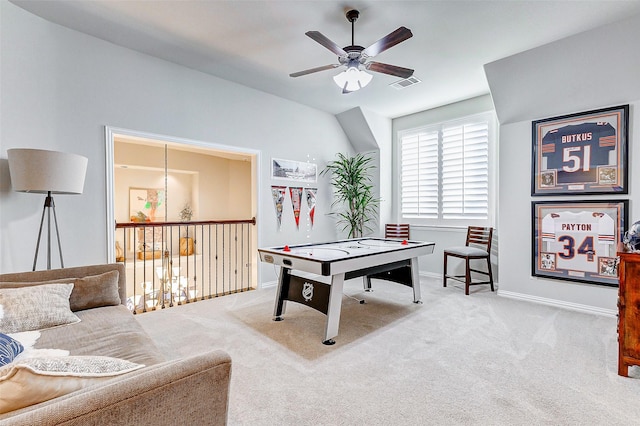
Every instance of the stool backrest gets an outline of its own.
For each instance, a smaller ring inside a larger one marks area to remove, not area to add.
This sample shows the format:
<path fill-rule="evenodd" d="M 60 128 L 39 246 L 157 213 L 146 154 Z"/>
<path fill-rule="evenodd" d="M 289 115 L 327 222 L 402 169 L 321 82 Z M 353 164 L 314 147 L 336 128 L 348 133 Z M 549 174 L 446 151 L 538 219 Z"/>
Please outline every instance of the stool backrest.
<path fill-rule="evenodd" d="M 408 239 L 410 238 L 410 224 L 385 224 L 385 238 L 389 238 Z"/>
<path fill-rule="evenodd" d="M 493 229 L 492 227 L 485 227 L 469 226 L 467 231 L 466 246 L 474 245 L 475 246 L 480 246 L 489 253 L 491 249 Z"/>

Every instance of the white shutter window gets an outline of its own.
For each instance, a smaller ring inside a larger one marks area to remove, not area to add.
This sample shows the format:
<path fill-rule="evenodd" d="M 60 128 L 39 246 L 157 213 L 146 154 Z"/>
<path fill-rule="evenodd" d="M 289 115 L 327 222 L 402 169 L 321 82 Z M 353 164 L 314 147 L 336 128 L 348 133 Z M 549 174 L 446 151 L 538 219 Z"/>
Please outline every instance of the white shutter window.
<path fill-rule="evenodd" d="M 439 186 L 438 135 L 437 131 L 413 133 L 401 138 L 401 159 L 402 163 L 401 186 L 401 209 L 403 217 L 415 217 L 438 218 L 438 196 Z"/>
<path fill-rule="evenodd" d="M 404 131 L 399 136 L 399 154 L 400 214 L 403 219 L 419 221 L 413 223 L 456 223 L 478 223 L 490 220 L 491 214 L 490 204 L 491 190 L 489 167 L 491 143 L 494 137 L 493 132 L 495 116 L 491 113 L 485 113 L 450 122 L 440 123 L 426 127 Z"/>
<path fill-rule="evenodd" d="M 489 181 L 488 170 L 488 122 L 483 121 L 451 126 L 444 126 L 442 137 L 442 219 L 488 219 L 488 211 Z"/>

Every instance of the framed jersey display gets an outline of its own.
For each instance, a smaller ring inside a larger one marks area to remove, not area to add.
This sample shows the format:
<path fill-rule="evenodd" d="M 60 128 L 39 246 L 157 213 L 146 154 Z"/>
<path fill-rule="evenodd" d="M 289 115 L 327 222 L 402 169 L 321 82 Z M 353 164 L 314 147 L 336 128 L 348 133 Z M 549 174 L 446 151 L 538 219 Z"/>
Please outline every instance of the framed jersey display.
<path fill-rule="evenodd" d="M 615 107 L 532 121 L 532 129 L 533 151 L 532 156 L 532 187 L 531 192 L 532 196 L 543 195 L 574 194 L 578 195 L 610 193 L 627 194 L 628 172 L 627 168 L 628 156 L 628 126 L 629 104 Z"/>
<path fill-rule="evenodd" d="M 572 202 L 560 201 L 532 202 L 532 233 L 533 237 L 532 260 L 532 275 L 565 280 L 577 281 L 610 286 L 618 286 L 618 263 L 617 250 L 628 219 L 628 200 L 588 201 Z"/>

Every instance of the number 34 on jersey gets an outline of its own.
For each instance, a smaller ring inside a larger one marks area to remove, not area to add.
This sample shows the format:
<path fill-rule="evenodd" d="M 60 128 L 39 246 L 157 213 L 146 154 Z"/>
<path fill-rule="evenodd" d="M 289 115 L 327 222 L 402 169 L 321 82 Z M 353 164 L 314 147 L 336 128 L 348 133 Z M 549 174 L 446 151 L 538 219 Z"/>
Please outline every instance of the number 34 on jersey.
<path fill-rule="evenodd" d="M 549 213 L 542 220 L 542 239 L 545 253 L 557 253 L 555 268 L 569 270 L 584 271 L 598 273 L 598 257 L 609 257 L 615 249 L 615 222 L 608 214 L 590 211 L 576 212 L 564 211 L 555 213 Z"/>

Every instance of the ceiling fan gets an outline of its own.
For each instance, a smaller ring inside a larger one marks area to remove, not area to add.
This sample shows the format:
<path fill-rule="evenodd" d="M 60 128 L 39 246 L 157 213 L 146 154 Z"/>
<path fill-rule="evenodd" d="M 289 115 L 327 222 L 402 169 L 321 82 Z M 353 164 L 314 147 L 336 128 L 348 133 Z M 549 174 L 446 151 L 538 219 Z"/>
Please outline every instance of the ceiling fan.
<path fill-rule="evenodd" d="M 356 45 L 354 41 L 354 24 L 359 16 L 359 10 L 348 10 L 345 16 L 352 25 L 352 45 L 342 48 L 318 31 L 309 31 L 304 34 L 339 56 L 337 64 L 332 64 L 309 69 L 290 74 L 290 77 L 297 77 L 346 65 L 346 70 L 333 78 L 336 83 L 342 89 L 342 93 L 348 93 L 358 90 L 371 82 L 373 75 L 366 73 L 363 69 L 386 74 L 403 78 L 409 78 L 415 70 L 374 61 L 367 60 L 394 46 L 412 37 L 412 31 L 404 27 L 400 27 L 366 48 Z"/>

